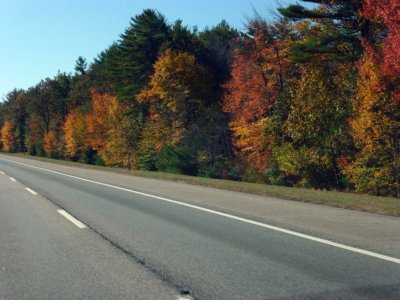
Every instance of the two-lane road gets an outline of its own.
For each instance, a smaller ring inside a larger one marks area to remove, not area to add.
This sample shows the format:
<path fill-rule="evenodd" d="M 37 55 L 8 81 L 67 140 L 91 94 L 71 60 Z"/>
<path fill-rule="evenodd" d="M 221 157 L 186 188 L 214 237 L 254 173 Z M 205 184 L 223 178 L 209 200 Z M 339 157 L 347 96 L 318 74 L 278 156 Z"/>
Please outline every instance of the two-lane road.
<path fill-rule="evenodd" d="M 79 227 L 59 213 L 60 208 L 39 195 L 34 191 L 7 174 L 0 174 L 0 299 L 119 299 L 123 298 L 140 299 L 146 298 L 157 299 L 176 299 L 178 294 L 176 290 L 139 264 L 91 231 Z"/>
<path fill-rule="evenodd" d="M 162 183 L 156 180 L 152 181 L 154 192 L 141 186 L 115 182 L 110 178 L 122 176 L 94 170 L 89 176 L 84 170 L 0 155 L 0 170 L 6 174 L 0 174 L 0 298 L 10 299 L 31 298 L 53 299 L 59 298 L 162 299 L 175 298 L 186 293 L 197 299 L 400 299 L 400 257 L 395 257 L 397 241 L 390 244 L 386 253 L 371 251 L 380 246 L 371 242 L 371 249 L 360 248 L 356 238 L 354 244 L 343 244 L 338 241 L 329 241 L 318 235 L 311 235 L 268 224 L 249 214 L 229 213 L 234 208 L 214 208 L 209 204 L 194 204 L 189 192 L 186 202 L 178 185 L 170 184 L 172 192 L 165 195 L 160 192 Z M 87 228 L 81 229 L 60 214 L 59 210 L 66 211 Z M 399 223 L 397 218 L 382 218 L 383 225 L 387 224 L 389 233 Z M 355 216 L 358 221 L 364 219 L 378 220 L 368 214 Z M 204 189 L 203 199 L 212 199 L 213 194 Z M 193 186 L 194 195 L 199 190 Z M 398 234 L 392 240 L 399 241 Z M 316 208 L 309 204 L 310 211 Z"/>

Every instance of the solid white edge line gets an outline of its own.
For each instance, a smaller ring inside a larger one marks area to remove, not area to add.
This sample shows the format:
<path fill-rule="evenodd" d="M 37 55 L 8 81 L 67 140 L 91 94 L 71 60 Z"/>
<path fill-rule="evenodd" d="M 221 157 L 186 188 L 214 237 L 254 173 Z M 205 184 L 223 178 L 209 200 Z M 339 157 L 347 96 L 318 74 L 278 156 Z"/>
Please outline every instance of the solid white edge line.
<path fill-rule="evenodd" d="M 36 194 L 38 193 L 33 190 L 27 187 L 24 189 L 26 190 L 32 194 L 34 195 L 38 195 Z"/>
<path fill-rule="evenodd" d="M 12 177 L 9 178 L 9 179 L 14 182 L 17 182 L 15 181 L 17 180 Z"/>
<path fill-rule="evenodd" d="M 143 196 L 148 197 L 183 206 L 220 216 L 265 228 L 290 235 L 327 245 L 364 255 L 395 263 L 400 265 L 400 259 L 398 258 L 388 256 L 374 252 L 338 243 L 328 240 L 311 236 L 297 232 L 270 225 L 263 223 L 240 217 L 217 211 L 186 203 L 174 200 L 129 189 L 83 178 L 59 172 L 44 168 L 34 166 L 16 161 L 0 158 L 0 160 L 8 161 L 14 163 L 41 170 L 67 177 L 91 183 L 124 191 Z"/>
<path fill-rule="evenodd" d="M 65 210 L 60 209 L 56 211 L 63 216 L 72 223 L 78 227 L 78 228 L 83 229 L 87 228 L 87 226 L 65 211 Z"/>

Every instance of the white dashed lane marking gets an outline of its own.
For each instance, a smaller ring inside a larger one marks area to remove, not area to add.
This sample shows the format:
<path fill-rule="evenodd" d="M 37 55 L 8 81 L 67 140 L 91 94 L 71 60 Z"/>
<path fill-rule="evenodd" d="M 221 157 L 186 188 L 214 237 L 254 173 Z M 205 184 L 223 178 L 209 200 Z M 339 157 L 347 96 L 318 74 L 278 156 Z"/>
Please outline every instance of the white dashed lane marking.
<path fill-rule="evenodd" d="M 87 226 L 68 213 L 64 210 L 60 209 L 56 211 L 63 216 L 72 223 L 76 226 L 81 229 L 83 229 L 87 228 Z"/>
<path fill-rule="evenodd" d="M 38 195 L 36 194 L 38 193 L 33 190 L 27 187 L 24 189 L 26 190 L 30 193 L 34 195 Z"/>

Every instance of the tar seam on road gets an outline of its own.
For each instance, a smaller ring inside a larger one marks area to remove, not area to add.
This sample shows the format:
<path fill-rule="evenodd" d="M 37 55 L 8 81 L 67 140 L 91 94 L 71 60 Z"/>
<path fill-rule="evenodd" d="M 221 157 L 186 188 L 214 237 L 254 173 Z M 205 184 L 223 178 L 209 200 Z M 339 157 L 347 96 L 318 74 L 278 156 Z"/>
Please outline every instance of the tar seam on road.
<path fill-rule="evenodd" d="M 84 224 L 88 228 L 113 247 L 114 247 L 126 255 L 128 258 L 133 260 L 154 274 L 158 278 L 163 282 L 173 287 L 177 290 L 180 295 L 177 295 L 177 299 L 195 300 L 191 293 L 188 289 L 177 283 L 168 275 L 163 272 L 161 272 L 157 269 L 145 259 L 138 256 L 135 253 L 116 242 L 110 239 L 105 235 L 99 231 L 89 225 Z M 43 197 L 52 203 L 60 207 L 59 211 L 64 211 L 66 214 L 71 215 L 63 209 L 60 205 L 54 202 L 50 199 L 44 196 Z"/>
<path fill-rule="evenodd" d="M 65 210 L 60 209 L 56 211 L 63 216 L 72 223 L 76 226 L 81 229 L 84 229 L 88 227 L 83 223 L 65 211 Z"/>
<path fill-rule="evenodd" d="M 297 232 L 259 222 L 248 219 L 225 213 L 182 202 L 137 191 L 92 180 L 59 172 L 44 168 L 34 166 L 16 161 L 0 158 L 2 160 L 36 169 L 83 181 L 95 184 L 120 190 L 143 196 L 152 198 L 175 204 L 187 207 L 220 216 L 261 227 L 294 236 L 331 246 L 364 255 L 395 263 L 400 265 L 400 259 L 398 258 L 388 256 L 374 252 L 338 243 L 324 239 L 315 237 Z"/>

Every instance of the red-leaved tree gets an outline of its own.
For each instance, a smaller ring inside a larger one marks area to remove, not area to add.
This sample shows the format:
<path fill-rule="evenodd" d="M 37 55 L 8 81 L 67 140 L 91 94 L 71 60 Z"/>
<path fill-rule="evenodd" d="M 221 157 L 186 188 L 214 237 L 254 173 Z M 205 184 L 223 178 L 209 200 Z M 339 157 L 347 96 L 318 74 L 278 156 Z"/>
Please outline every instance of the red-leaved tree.
<path fill-rule="evenodd" d="M 382 45 L 378 45 L 380 49 L 378 50 L 382 61 L 383 62 L 381 70 L 382 74 L 391 85 L 392 93 L 392 99 L 400 105 L 400 27 L 400 0 L 364 0 L 364 5 L 361 13 L 363 17 L 378 24 L 382 22 L 387 31 L 385 39 L 383 41 Z"/>
<path fill-rule="evenodd" d="M 288 39 L 279 36 L 282 28 L 274 27 L 259 19 L 251 20 L 248 26 L 249 35 L 241 39 L 239 46 L 235 52 L 232 65 L 231 78 L 224 86 L 226 92 L 223 103 L 223 110 L 229 113 L 231 119 L 230 126 L 233 136 L 233 142 L 237 149 L 237 154 L 252 168 L 261 173 L 266 169 L 270 142 L 266 137 L 265 131 L 268 121 L 268 114 L 283 87 L 289 62 L 289 54 Z M 280 27 L 285 26 L 279 23 Z"/>

